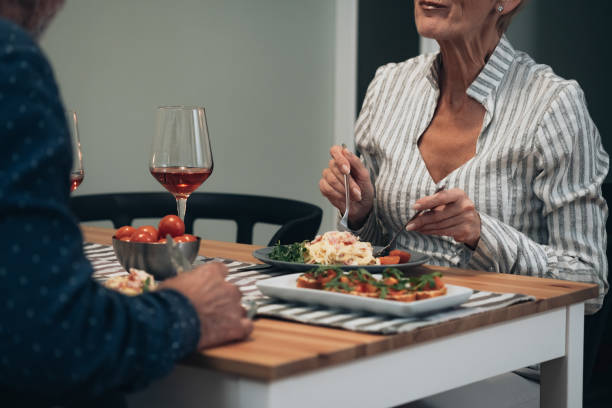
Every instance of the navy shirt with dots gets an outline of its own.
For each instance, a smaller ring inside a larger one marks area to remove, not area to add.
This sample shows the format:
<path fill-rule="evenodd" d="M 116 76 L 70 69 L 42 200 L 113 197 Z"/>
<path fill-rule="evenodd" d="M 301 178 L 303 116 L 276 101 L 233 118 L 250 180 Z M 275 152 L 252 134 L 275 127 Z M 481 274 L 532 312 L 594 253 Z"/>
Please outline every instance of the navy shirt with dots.
<path fill-rule="evenodd" d="M 127 297 L 106 289 L 92 280 L 92 267 L 83 254 L 81 234 L 76 220 L 69 210 L 69 174 L 71 166 L 71 148 L 64 111 L 53 73 L 46 58 L 27 33 L 8 21 L 0 19 L 0 243 L 0 394 L 51 401 L 103 394 L 112 390 L 130 390 L 141 387 L 169 372 L 175 362 L 194 349 L 199 338 L 199 321 L 195 311 L 187 299 L 177 292 L 166 290 L 135 297 Z"/>

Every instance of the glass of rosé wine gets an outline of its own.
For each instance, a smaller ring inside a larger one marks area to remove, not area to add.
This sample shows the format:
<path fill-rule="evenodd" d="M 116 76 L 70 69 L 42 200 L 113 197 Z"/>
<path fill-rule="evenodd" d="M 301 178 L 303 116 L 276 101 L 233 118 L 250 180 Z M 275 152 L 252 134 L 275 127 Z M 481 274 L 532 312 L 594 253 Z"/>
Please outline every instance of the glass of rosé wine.
<path fill-rule="evenodd" d="M 66 113 L 67 123 L 71 139 L 73 155 L 73 162 L 70 177 L 70 191 L 73 192 L 80 186 L 84 178 L 84 170 L 83 165 L 81 145 L 79 137 L 77 117 L 76 112 L 67 109 Z"/>
<path fill-rule="evenodd" d="M 201 107 L 183 106 L 163 106 L 158 108 L 157 113 L 156 133 L 152 145 L 150 165 L 150 171 L 154 178 L 168 190 L 176 198 L 178 215 L 184 221 L 187 199 L 202 183 L 208 179 L 213 170 L 213 160 L 206 118 L 205 109 Z"/>

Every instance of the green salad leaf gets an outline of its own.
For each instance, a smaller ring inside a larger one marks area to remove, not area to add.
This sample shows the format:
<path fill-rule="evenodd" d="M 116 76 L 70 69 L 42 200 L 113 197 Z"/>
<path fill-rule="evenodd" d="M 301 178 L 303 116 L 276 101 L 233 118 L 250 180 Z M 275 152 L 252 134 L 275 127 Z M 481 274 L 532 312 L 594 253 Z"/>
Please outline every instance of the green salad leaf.
<path fill-rule="evenodd" d="M 302 242 L 286 245 L 281 245 L 280 242 L 277 243 L 269 254 L 269 258 L 279 261 L 305 263 L 304 256 L 308 251 L 305 245 L 306 241 Z"/>

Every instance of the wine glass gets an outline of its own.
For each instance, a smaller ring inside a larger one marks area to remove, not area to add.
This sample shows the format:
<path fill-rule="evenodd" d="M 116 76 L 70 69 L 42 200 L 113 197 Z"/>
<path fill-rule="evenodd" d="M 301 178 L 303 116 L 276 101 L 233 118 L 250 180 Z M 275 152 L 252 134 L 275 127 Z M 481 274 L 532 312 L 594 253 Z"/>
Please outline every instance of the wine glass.
<path fill-rule="evenodd" d="M 73 153 L 73 162 L 70 177 L 70 191 L 72 192 L 76 190 L 82 182 L 84 178 L 84 172 L 81 146 L 79 137 L 77 117 L 76 112 L 67 109 L 66 113 L 68 128 L 71 138 L 71 142 Z"/>
<path fill-rule="evenodd" d="M 150 171 L 155 179 L 174 195 L 177 203 L 177 211 L 180 218 L 184 220 L 187 199 L 202 183 L 208 179 L 213 170 L 213 161 L 204 107 L 180 106 L 163 106 L 158 108 L 156 131 L 152 146 L 150 166 Z"/>

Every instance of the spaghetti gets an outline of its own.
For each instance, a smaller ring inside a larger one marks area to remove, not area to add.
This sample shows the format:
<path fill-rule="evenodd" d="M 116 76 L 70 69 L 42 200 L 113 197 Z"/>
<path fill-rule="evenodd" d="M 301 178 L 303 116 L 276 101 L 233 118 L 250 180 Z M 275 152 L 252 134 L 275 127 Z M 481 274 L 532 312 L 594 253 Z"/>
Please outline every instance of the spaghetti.
<path fill-rule="evenodd" d="M 334 231 L 330 231 L 316 237 L 312 242 L 304 244 L 308 251 L 304 257 L 305 263 L 328 265 L 371 265 L 380 264 L 379 260 L 373 256 L 373 250 L 372 245 L 368 242 L 363 242 L 357 237 L 349 232 Z"/>

